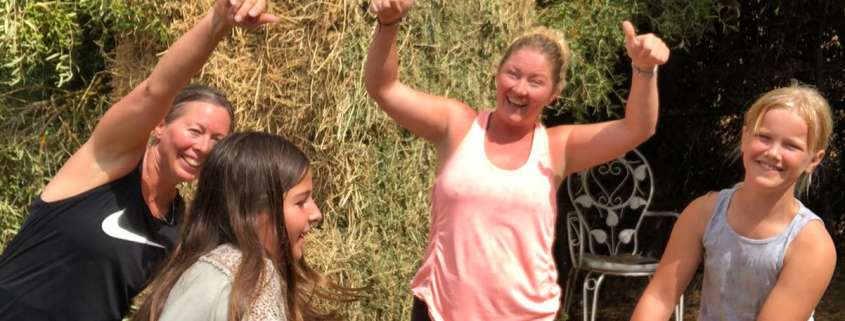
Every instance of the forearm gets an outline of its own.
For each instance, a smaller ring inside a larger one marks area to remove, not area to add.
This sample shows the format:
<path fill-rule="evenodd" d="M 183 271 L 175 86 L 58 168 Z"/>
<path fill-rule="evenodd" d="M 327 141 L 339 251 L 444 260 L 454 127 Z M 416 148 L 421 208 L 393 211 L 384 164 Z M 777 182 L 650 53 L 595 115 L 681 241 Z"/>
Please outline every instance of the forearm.
<path fill-rule="evenodd" d="M 624 122 L 629 131 L 640 140 L 644 141 L 650 137 L 655 133 L 657 124 L 659 104 L 659 97 L 657 83 L 657 75 L 656 71 L 650 75 L 633 70 L 629 97 L 626 104 Z"/>
<path fill-rule="evenodd" d="M 365 64 L 365 82 L 366 88 L 371 97 L 378 101 L 382 100 L 383 89 L 396 82 L 398 78 L 398 56 L 396 46 L 396 41 L 398 30 L 398 24 L 387 26 L 380 25 L 376 27 Z"/>
<path fill-rule="evenodd" d="M 209 58 L 217 45 L 229 32 L 233 26 L 228 25 L 212 11 L 205 16 L 193 27 L 170 46 L 165 54 L 157 64 L 148 78 L 146 84 L 147 94 L 160 99 L 172 99 L 190 80 L 202 67 Z"/>
<path fill-rule="evenodd" d="M 630 321 L 667 321 L 672 314 L 679 298 L 683 291 L 678 289 L 670 283 L 665 280 L 666 273 L 661 273 L 661 275 L 655 275 L 644 291 L 633 312 Z M 685 273 L 678 271 L 673 271 L 674 275 L 682 277 L 681 283 L 686 284 L 690 278 L 684 276 Z"/>
<path fill-rule="evenodd" d="M 668 60 L 671 51 L 661 39 L 650 33 L 641 35 L 636 34 L 633 24 L 628 21 L 624 21 L 621 25 L 626 36 L 625 45 L 627 53 L 631 60 L 632 69 L 632 78 L 630 91 L 626 106 L 626 110 L 624 122 L 628 132 L 640 142 L 644 141 L 654 134 L 657 123 L 659 100 L 657 82 L 657 73 L 656 66 L 665 64 Z"/>
<path fill-rule="evenodd" d="M 669 320 L 670 317 L 674 308 L 674 304 L 670 304 L 660 299 L 653 297 L 648 293 L 644 293 L 631 316 L 630 321 L 664 321 Z"/>

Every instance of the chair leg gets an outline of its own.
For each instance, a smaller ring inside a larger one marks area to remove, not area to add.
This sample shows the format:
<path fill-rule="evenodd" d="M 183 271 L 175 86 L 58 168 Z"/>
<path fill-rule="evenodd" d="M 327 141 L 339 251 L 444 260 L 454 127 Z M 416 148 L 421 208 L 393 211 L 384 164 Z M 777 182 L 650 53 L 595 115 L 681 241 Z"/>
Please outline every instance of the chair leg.
<path fill-rule="evenodd" d="M 570 318 L 571 306 L 573 301 L 572 296 L 574 295 L 575 283 L 577 281 L 578 273 L 578 269 L 573 268 L 569 270 L 566 286 L 564 293 L 563 306 L 562 308 L 564 313 Z"/>
<path fill-rule="evenodd" d="M 582 289 L 582 307 L 583 321 L 589 321 L 589 315 L 590 311 L 588 307 L 589 297 L 590 299 L 589 293 L 590 289 L 592 289 L 595 281 L 594 280 L 591 272 L 587 272 L 584 279 Z"/>
<path fill-rule="evenodd" d="M 591 312 L 592 316 L 591 317 L 591 321 L 595 321 L 595 319 L 597 311 L 597 306 L 599 295 L 600 288 L 605 276 L 604 274 L 600 274 L 595 285 L 595 288 L 593 294 L 592 310 Z"/>
<path fill-rule="evenodd" d="M 604 274 L 600 274 L 598 277 L 594 277 L 592 272 L 587 272 L 583 285 L 583 298 L 582 302 L 583 308 L 582 312 L 584 321 L 595 321 L 599 289 L 604 278 Z M 588 303 L 592 300 L 591 307 L 593 308 L 588 308 Z"/>

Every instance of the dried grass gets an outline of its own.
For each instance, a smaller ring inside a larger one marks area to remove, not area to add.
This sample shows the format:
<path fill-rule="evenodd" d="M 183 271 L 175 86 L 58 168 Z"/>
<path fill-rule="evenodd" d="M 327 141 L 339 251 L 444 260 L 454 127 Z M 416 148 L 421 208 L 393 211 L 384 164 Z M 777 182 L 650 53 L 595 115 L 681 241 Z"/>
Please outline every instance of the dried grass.
<path fill-rule="evenodd" d="M 366 1 L 273 1 L 271 12 L 283 18 L 277 24 L 251 32 L 237 30 L 220 45 L 195 81 L 219 88 L 235 103 L 238 130 L 257 130 L 283 134 L 309 153 L 315 170 L 316 198 L 326 218 L 319 232 L 311 234 L 306 256 L 311 264 L 349 285 L 369 287 L 363 300 L 339 307 L 349 320 L 403 320 L 409 317 L 411 298 L 408 284 L 417 268 L 426 243 L 429 218 L 429 191 L 434 175 L 435 152 L 428 145 L 397 126 L 368 98 L 362 83 L 363 64 L 375 21 L 366 11 Z M 401 76 L 404 82 L 425 91 L 460 99 L 480 109 L 491 105 L 493 66 L 511 37 L 522 32 L 535 19 L 532 1 L 487 0 L 450 2 L 438 1 L 418 3 L 402 24 L 400 36 Z M 4 124 L 19 126 L 1 145 L 15 150 L 1 153 L 0 164 L 35 170 L 2 181 L 10 186 L 29 186 L 27 191 L 9 191 L 9 195 L 36 195 L 44 182 L 87 137 L 107 105 L 122 96 L 147 75 L 167 45 L 135 34 L 120 38 L 107 70 L 112 91 L 96 80 L 89 93 L 70 93 L 67 100 L 47 103 L 40 107 L 29 105 L 21 110 L 42 115 L 18 115 L 13 122 L 4 118 Z M 184 33 L 209 10 L 212 1 L 157 2 L 161 5 L 155 15 L 169 20 L 173 36 Z M 23 216 L 19 206 L 26 201 L 4 198 L 0 206 L 7 219 L 20 222 Z M 0 239 L 2 245 L 14 231 L 10 228 Z M 47 124 L 40 128 L 30 125 L 33 120 Z M 17 150 L 28 150 L 16 158 L 12 156 Z"/>
<path fill-rule="evenodd" d="M 366 3 L 359 1 L 316 1 L 306 2 L 275 2 L 272 11 L 283 18 L 280 23 L 256 32 L 237 31 L 221 45 L 202 72 L 201 82 L 215 86 L 227 93 L 236 106 L 239 128 L 279 133 L 293 140 L 306 149 L 314 163 L 317 197 L 326 218 L 321 231 L 312 235 L 306 255 L 312 264 L 351 285 L 368 286 L 367 296 L 358 302 L 340 308 L 350 320 L 403 320 L 409 316 L 411 297 L 408 284 L 417 268 L 426 243 L 429 218 L 429 189 L 433 179 L 435 155 L 429 146 L 397 127 L 367 96 L 362 83 L 363 63 L 372 32 L 373 20 L 366 11 Z M 492 70 L 496 57 L 512 36 L 521 32 L 533 19 L 533 3 L 528 1 L 485 1 L 449 2 L 434 1 L 418 4 L 403 23 L 400 38 L 401 73 L 403 81 L 425 91 L 457 98 L 479 107 L 488 106 L 491 100 Z M 187 19 L 173 20 L 174 34 L 187 30 L 209 5 L 203 3 L 184 3 L 177 11 Z M 118 56 L 114 70 L 125 60 Z"/>

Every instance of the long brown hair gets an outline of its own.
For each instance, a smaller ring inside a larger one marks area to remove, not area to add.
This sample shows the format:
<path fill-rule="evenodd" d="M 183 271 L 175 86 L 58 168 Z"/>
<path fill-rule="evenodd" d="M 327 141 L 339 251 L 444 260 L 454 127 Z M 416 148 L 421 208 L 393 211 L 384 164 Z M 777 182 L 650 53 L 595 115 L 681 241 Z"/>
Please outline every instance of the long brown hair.
<path fill-rule="evenodd" d="M 269 223 L 273 225 L 281 255 L 274 263 L 286 290 L 283 294 L 288 317 L 292 320 L 333 320 L 338 316 L 333 312 L 321 313 L 311 303 L 313 296 L 329 299 L 346 301 L 355 298 L 355 291 L 340 287 L 309 268 L 301 258 L 298 262 L 293 257 L 283 217 L 283 201 L 285 193 L 303 178 L 309 167 L 308 159 L 300 149 L 280 136 L 263 133 L 250 132 L 232 134 L 215 145 L 200 173 L 195 197 L 183 222 L 180 242 L 150 286 L 150 291 L 133 320 L 138 321 L 156 321 L 160 316 L 171 290 L 183 273 L 202 256 L 222 244 L 231 244 L 242 252 L 240 265 L 234 277 L 229 298 L 228 321 L 240 320 L 248 312 L 262 278 L 266 258 L 270 257 L 263 248 L 259 235 L 258 218 L 261 212 L 269 214 Z"/>

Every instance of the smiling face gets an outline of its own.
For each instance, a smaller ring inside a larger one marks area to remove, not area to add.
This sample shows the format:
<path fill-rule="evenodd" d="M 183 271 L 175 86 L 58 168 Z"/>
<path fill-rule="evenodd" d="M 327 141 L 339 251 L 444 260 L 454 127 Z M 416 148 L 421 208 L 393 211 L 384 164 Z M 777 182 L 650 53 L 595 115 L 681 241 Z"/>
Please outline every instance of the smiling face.
<path fill-rule="evenodd" d="M 281 215 L 284 222 L 284 229 L 287 234 L 291 257 L 295 260 L 300 260 L 303 255 L 306 241 L 305 236 L 309 233 L 311 228 L 322 222 L 322 213 L 312 197 L 313 181 L 311 172 L 307 171 L 300 181 L 286 192 L 284 196 Z M 270 218 L 269 212 L 265 210 L 261 212 L 257 218 L 257 228 L 260 241 L 265 251 L 278 262 L 283 256 L 280 251 L 285 251 L 286 246 L 278 241 L 275 224 Z"/>
<path fill-rule="evenodd" d="M 180 181 L 193 181 L 200 171 L 201 167 L 212 147 L 220 140 L 229 133 L 231 120 L 227 110 L 207 102 L 199 101 L 193 101 L 181 106 L 180 115 L 168 123 L 162 122 L 154 129 L 153 134 L 157 142 L 155 147 L 158 151 L 163 172 L 175 177 Z"/>
<path fill-rule="evenodd" d="M 745 184 L 769 188 L 793 188 L 801 175 L 811 173 L 820 162 L 825 151 L 813 152 L 809 150 L 808 141 L 808 129 L 807 122 L 796 112 L 781 108 L 766 110 L 755 133 L 749 128 L 744 128 L 742 136 L 741 148 L 743 164 L 745 169 Z"/>
<path fill-rule="evenodd" d="M 547 56 L 535 49 L 528 47 L 514 52 L 499 68 L 496 79 L 496 100 L 497 104 L 496 113 L 499 119 L 513 126 L 532 126 L 538 119 L 543 108 L 553 102 L 559 93 L 552 74 L 552 66 Z"/>
<path fill-rule="evenodd" d="M 313 226 L 319 224 L 322 219 L 322 215 L 320 210 L 312 197 L 313 182 L 311 172 L 308 170 L 300 182 L 287 191 L 284 198 L 283 205 L 284 220 L 287 234 L 290 242 L 292 255 L 294 259 L 298 260 L 303 256 L 305 243 L 305 236 Z"/>

